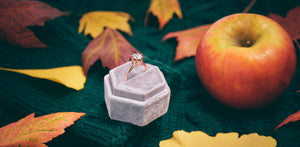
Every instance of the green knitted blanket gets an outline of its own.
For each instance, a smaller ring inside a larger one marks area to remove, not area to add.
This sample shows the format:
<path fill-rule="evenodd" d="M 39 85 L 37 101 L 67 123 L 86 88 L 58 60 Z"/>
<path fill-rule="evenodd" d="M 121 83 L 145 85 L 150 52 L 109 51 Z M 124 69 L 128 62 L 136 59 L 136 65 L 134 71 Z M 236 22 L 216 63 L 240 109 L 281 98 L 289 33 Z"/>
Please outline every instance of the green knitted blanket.
<path fill-rule="evenodd" d="M 78 33 L 78 22 L 82 15 L 91 11 L 121 11 L 129 13 L 136 20 L 131 25 L 133 36 L 124 35 L 129 42 L 146 56 L 145 62 L 158 66 L 164 74 L 172 92 L 168 112 L 163 116 L 143 128 L 129 124 L 111 120 L 108 115 L 104 99 L 104 89 L 103 78 L 108 72 L 108 68 L 102 68 L 101 61 L 96 62 L 89 71 L 87 81 L 83 90 L 77 91 L 48 80 L 37 79 L 20 74 L 0 70 L 0 127 L 16 121 L 31 113 L 35 113 L 39 116 L 57 112 L 86 112 L 85 116 L 80 119 L 72 126 L 66 129 L 65 133 L 46 144 L 50 146 L 158 146 L 159 141 L 172 137 L 172 133 L 177 130 L 194 131 L 202 131 L 213 136 L 220 132 L 237 132 L 241 135 L 256 132 L 260 135 L 271 136 L 277 140 L 279 147 L 300 147 L 300 122 L 292 123 L 273 132 L 274 128 L 289 115 L 300 109 L 300 96 L 295 91 L 300 89 L 299 69 L 297 69 L 295 77 L 286 92 L 275 102 L 268 106 L 258 110 L 243 111 L 232 109 L 222 105 L 211 97 L 204 88 L 196 73 L 194 56 L 173 63 L 177 42 L 174 38 L 164 42 L 160 41 L 167 33 L 186 29 L 213 22 L 227 15 L 240 12 L 249 4 L 249 0 L 234 1 L 212 0 L 179 0 L 183 15 L 183 21 L 175 16 L 165 27 L 162 31 L 158 31 L 158 23 L 156 17 L 150 15 L 148 27 L 144 27 L 144 18 L 151 0 L 118 0 L 114 1 L 94 0 L 45 0 L 43 1 L 62 11 L 70 12 L 70 16 L 63 16 L 46 22 L 44 27 L 29 27 L 39 39 L 50 47 L 45 49 L 25 49 L 13 46 L 0 40 L 0 67 L 22 69 L 37 69 L 50 68 L 74 65 L 81 65 L 81 54 L 92 38 L 90 38 Z M 265 15 L 272 12 L 284 16 L 288 11 L 296 6 L 300 5 L 300 1 L 290 0 L 281 1 L 267 0 L 258 0 L 249 12 Z"/>

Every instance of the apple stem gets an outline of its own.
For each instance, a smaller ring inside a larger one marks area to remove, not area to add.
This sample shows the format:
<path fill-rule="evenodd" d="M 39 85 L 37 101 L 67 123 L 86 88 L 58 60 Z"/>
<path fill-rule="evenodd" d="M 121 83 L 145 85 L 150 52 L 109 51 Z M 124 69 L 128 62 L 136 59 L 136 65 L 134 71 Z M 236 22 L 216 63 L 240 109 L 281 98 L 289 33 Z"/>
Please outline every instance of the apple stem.
<path fill-rule="evenodd" d="M 246 41 L 241 41 L 240 43 L 241 47 L 251 47 L 253 44 L 254 43 L 250 40 L 244 40 Z"/>
<path fill-rule="evenodd" d="M 247 46 L 251 46 L 252 45 L 251 41 L 247 40 L 247 42 L 246 40 Z"/>
<path fill-rule="evenodd" d="M 244 13 L 248 13 L 248 12 L 252 7 L 255 3 L 256 1 L 257 0 L 252 0 L 244 10 L 244 11 L 241 12 Z"/>

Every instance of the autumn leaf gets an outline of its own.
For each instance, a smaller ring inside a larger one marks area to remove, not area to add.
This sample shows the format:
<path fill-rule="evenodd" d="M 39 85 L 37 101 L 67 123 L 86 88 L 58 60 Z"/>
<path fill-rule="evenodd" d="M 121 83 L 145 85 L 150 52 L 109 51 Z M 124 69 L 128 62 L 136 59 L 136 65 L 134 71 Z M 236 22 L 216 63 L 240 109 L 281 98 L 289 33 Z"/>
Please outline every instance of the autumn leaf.
<path fill-rule="evenodd" d="M 209 28 L 212 25 L 210 24 L 206 24 L 208 25 L 204 25 L 197 27 L 193 28 L 182 31 L 168 33 L 167 36 L 166 34 L 162 40 L 163 41 L 164 41 L 170 38 L 177 37 L 178 44 L 176 48 L 176 54 L 174 60 L 175 61 L 177 61 L 186 57 L 194 56 L 196 53 L 197 48 L 200 41 L 205 33 Z"/>
<path fill-rule="evenodd" d="M 282 26 L 287 32 L 291 38 L 296 44 L 299 50 L 300 48 L 300 46 L 298 41 L 296 40 L 299 39 L 300 39 L 300 6 L 297 7 L 289 11 L 286 17 L 287 18 L 284 18 L 278 15 L 271 13 L 270 13 L 268 17 L 274 20 Z"/>
<path fill-rule="evenodd" d="M 206 32 L 210 27 L 213 24 L 205 24 L 207 25 L 202 25 L 197 27 L 181 31 L 173 32 L 169 33 L 163 37 L 162 41 L 168 40 L 166 39 L 177 37 L 178 44 L 176 48 L 176 54 L 174 60 L 175 61 L 177 61 L 187 57 L 195 56 L 198 45 Z M 244 9 L 242 13 L 247 13 L 253 6 L 256 2 L 256 0 L 251 0 L 247 7 Z"/>
<path fill-rule="evenodd" d="M 63 13 L 55 8 L 52 7 L 42 2 L 31 0 L 32 1 L 22 0 L 0 0 L 0 39 L 8 42 L 14 45 L 26 48 L 36 48 L 34 47 L 46 48 L 47 46 L 41 42 L 27 26 L 43 26 L 45 21 L 50 20 L 63 15 Z"/>
<path fill-rule="evenodd" d="M 84 88 L 84 83 L 86 82 L 86 78 L 84 74 L 83 75 L 83 70 L 81 66 L 66 66 L 68 67 L 63 67 L 47 69 L 14 69 L 4 68 L 0 68 L 0 70 L 10 71 L 19 73 L 27 75 L 32 77 L 50 80 L 64 85 L 67 87 L 72 88 L 76 90 L 80 90 Z"/>
<path fill-rule="evenodd" d="M 91 41 L 82 54 L 82 63 L 85 75 L 87 75 L 87 73 L 91 65 L 93 65 L 99 58 L 102 62 L 103 67 L 107 67 L 110 69 L 112 69 L 128 61 L 133 53 L 134 52 L 138 52 L 118 31 L 108 28 L 106 28 L 100 35 Z"/>
<path fill-rule="evenodd" d="M 34 113 L 29 115 L 22 119 L 16 122 L 0 128 L 0 146 L 29 146 L 46 147 L 45 143 L 62 134 L 65 132 L 64 128 L 68 127 L 81 117 L 85 115 L 85 113 L 69 112 L 60 112 L 38 117 L 34 118 Z"/>
<path fill-rule="evenodd" d="M 157 16 L 159 23 L 159 28 L 161 31 L 168 21 L 173 17 L 173 13 L 174 13 L 181 19 L 182 19 L 182 15 L 179 2 L 176 0 L 151 0 L 151 2 L 145 18 L 145 25 L 149 24 L 148 23 L 148 17 L 150 13 L 151 13 L 156 16 Z"/>
<path fill-rule="evenodd" d="M 300 109 L 299 111 L 289 116 L 275 128 L 274 131 L 275 131 L 282 126 L 290 122 L 292 122 L 300 120 Z"/>
<path fill-rule="evenodd" d="M 100 11 L 96 11 L 94 12 L 90 12 L 86 14 L 83 15 L 81 19 L 80 18 L 78 33 L 82 33 L 84 29 L 84 35 L 88 35 L 89 34 L 94 38 L 96 37 L 103 32 L 105 26 L 106 27 L 113 29 L 118 29 L 121 31 L 125 32 L 130 35 L 132 35 L 132 32 L 129 24 L 128 21 L 133 19 L 129 14 L 122 12 L 118 12 Z"/>
<path fill-rule="evenodd" d="M 256 133 L 249 134 L 247 135 L 243 135 L 239 138 L 239 134 L 234 132 L 228 133 L 219 133 L 214 137 L 212 137 L 203 132 L 199 131 L 195 131 L 190 133 L 180 130 L 181 131 L 176 131 L 173 133 L 173 137 L 170 139 L 161 141 L 159 144 L 160 147 L 214 147 L 221 147 L 219 146 L 226 147 L 254 147 L 252 146 L 259 147 L 275 147 L 277 143 L 275 139 L 271 137 L 269 137 L 261 136 Z"/>

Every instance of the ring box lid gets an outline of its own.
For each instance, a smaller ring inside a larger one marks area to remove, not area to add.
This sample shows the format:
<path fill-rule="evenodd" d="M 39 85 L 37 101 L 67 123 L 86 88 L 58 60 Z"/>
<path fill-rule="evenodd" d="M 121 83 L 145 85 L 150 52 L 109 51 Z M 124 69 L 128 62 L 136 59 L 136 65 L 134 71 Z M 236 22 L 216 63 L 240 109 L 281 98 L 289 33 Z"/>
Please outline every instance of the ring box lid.
<path fill-rule="evenodd" d="M 149 65 L 151 64 L 146 64 L 147 68 L 147 71 L 144 71 L 144 66 L 140 65 L 136 67 L 129 73 L 127 81 L 124 81 L 125 75 L 130 67 L 131 65 L 131 61 L 126 63 L 109 71 L 109 73 L 111 86 L 112 88 L 112 94 L 120 97 L 132 99 L 140 101 L 144 101 L 162 91 L 165 89 L 167 84 L 162 73 L 157 66 Z"/>

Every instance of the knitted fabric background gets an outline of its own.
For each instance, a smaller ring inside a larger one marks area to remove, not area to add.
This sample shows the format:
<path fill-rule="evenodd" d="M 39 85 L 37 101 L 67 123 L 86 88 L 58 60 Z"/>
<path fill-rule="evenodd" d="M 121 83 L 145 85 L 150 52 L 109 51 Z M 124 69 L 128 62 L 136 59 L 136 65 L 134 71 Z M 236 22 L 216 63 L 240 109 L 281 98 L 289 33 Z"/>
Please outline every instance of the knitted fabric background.
<path fill-rule="evenodd" d="M 271 136 L 276 139 L 279 147 L 300 147 L 300 122 L 295 122 L 283 127 L 273 133 L 273 129 L 289 115 L 300 109 L 300 95 L 295 92 L 300 89 L 300 82 L 299 64 L 294 78 L 286 92 L 275 102 L 268 106 L 258 110 L 243 111 L 229 108 L 216 101 L 207 93 L 197 75 L 194 56 L 173 63 L 177 42 L 175 38 L 162 42 L 163 36 L 170 32 L 182 30 L 213 22 L 227 15 L 242 12 L 251 0 L 228 1 L 222 0 L 179 0 L 183 15 L 182 21 L 175 15 L 162 31 L 158 30 L 157 18 L 150 14 L 148 27 L 144 27 L 144 19 L 151 0 L 116 0 L 112 1 L 102 0 L 43 0 L 48 4 L 70 14 L 46 22 L 44 27 L 29 27 L 43 43 L 50 47 L 41 50 L 41 48 L 27 49 L 13 46 L 0 40 L 0 67 L 22 69 L 38 69 L 77 65 L 81 65 L 81 54 L 92 38 L 78 33 L 79 21 L 82 15 L 91 11 L 120 11 L 129 13 L 136 21 L 130 22 L 133 33 L 133 37 L 122 33 L 129 42 L 146 56 L 145 62 L 158 66 L 164 74 L 171 90 L 170 106 L 167 113 L 145 127 L 140 127 L 125 123 L 111 120 L 108 115 L 104 99 L 104 92 L 103 77 L 110 71 L 102 66 L 101 60 L 97 62 L 90 68 L 84 90 L 76 91 L 51 81 L 33 78 L 20 74 L 4 71 L 0 71 L 0 127 L 16 121 L 34 112 L 38 116 L 59 112 L 83 112 L 87 114 L 77 121 L 71 127 L 67 128 L 65 133 L 49 142 L 47 146 L 158 146 L 159 141 L 171 138 L 173 131 L 179 130 L 192 131 L 202 131 L 210 135 L 214 135 L 220 132 L 237 132 L 241 135 L 256 132 L 260 135 Z M 249 12 L 265 15 L 276 13 L 284 17 L 289 10 L 300 5 L 300 1 L 290 0 L 281 1 L 267 0 L 258 0 Z M 300 54 L 296 48 L 298 59 Z"/>

